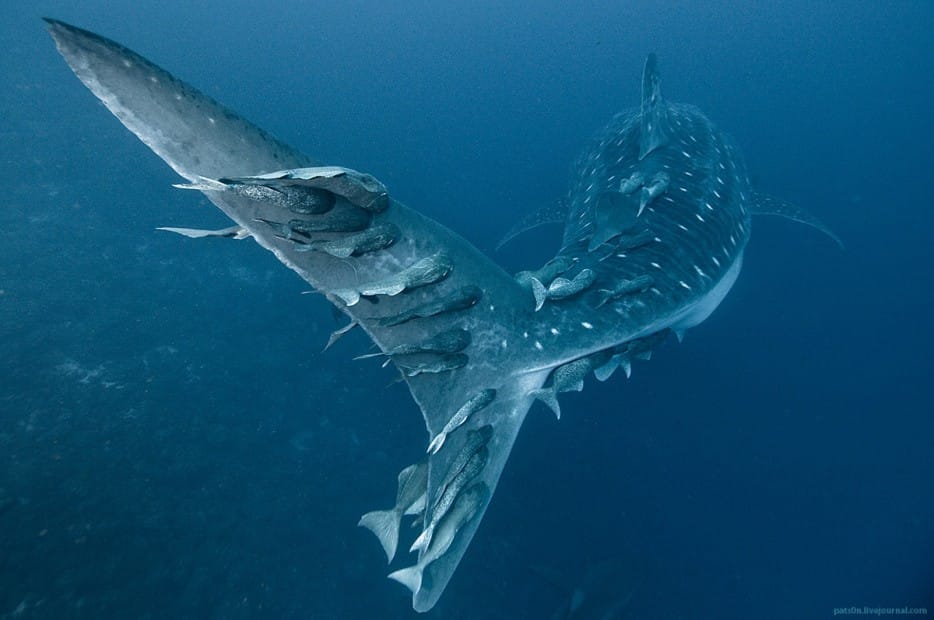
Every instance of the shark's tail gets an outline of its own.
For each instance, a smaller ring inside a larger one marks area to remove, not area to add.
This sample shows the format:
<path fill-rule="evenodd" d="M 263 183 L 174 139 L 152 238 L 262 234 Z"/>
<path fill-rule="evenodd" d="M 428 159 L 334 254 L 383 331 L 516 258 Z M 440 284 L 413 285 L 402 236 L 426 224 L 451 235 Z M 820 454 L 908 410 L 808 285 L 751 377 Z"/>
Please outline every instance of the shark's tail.
<path fill-rule="evenodd" d="M 351 318 L 349 324 L 333 333 L 330 342 L 359 325 L 384 354 L 401 346 L 420 345 L 453 328 L 472 332 L 474 339 L 461 353 L 420 354 L 399 367 L 423 415 L 429 436 L 435 437 L 479 390 L 496 390 L 496 399 L 457 428 L 428 459 L 427 497 L 431 507 L 456 473 L 471 431 L 487 427 L 494 429 L 484 446 L 490 456 L 474 481 L 488 491 L 442 555 L 424 567 L 430 574 L 422 585 L 419 571 L 399 571 L 394 578 L 413 589 L 413 608 L 427 612 L 441 596 L 476 531 L 531 403 L 530 392 L 541 387 L 554 366 L 612 337 L 582 318 L 568 319 L 569 307 L 544 307 L 538 316 L 533 315 L 529 293 L 478 249 L 443 226 L 373 189 L 368 177 L 343 168 L 314 166 L 312 159 L 296 151 L 136 53 L 99 35 L 50 19 L 49 31 L 72 70 L 124 125 L 255 240 Z M 325 252 L 305 251 L 319 235 L 342 240 L 360 224 L 370 230 L 390 224 L 395 232 L 391 246 L 353 246 L 365 254 L 348 270 L 346 261 Z M 365 515 L 360 524 L 377 534 L 389 559 L 393 557 L 398 541 L 399 515 L 384 511 Z M 545 347 L 535 334 L 558 320 L 587 326 L 582 337 L 573 338 L 575 353 L 563 346 Z M 328 189 L 336 203 L 325 215 L 310 212 L 323 183 L 348 182 Z M 377 195 L 385 199 L 375 204 L 368 199 Z"/>

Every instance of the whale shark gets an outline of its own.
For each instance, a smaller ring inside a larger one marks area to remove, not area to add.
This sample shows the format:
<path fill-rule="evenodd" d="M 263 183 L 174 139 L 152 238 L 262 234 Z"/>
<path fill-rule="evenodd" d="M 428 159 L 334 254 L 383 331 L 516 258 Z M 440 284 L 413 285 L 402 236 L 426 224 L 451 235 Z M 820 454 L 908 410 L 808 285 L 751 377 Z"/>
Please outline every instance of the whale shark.
<path fill-rule="evenodd" d="M 700 324 L 716 309 L 739 276 L 754 213 L 781 215 L 829 231 L 823 223 L 801 209 L 752 188 L 739 149 L 696 108 L 664 99 L 656 56 L 649 54 L 642 71 L 640 106 L 615 116 L 579 157 L 562 207 L 525 221 L 546 222 L 557 213 L 565 226 L 560 246 L 546 265 L 512 276 L 464 238 L 400 201 L 372 174 L 316 160 L 276 138 L 138 54 L 107 38 L 51 18 L 45 21 L 61 56 L 84 85 L 134 134 L 182 178 L 178 187 L 199 192 L 231 219 L 231 226 L 217 231 L 167 225 L 161 229 L 194 238 L 216 237 L 254 240 L 351 319 L 333 338 L 357 326 L 370 338 L 387 364 L 394 365 L 421 411 L 427 431 L 423 460 L 401 470 L 397 505 L 384 516 L 365 516 L 360 523 L 378 536 L 390 561 L 394 558 L 402 513 L 417 515 L 411 561 L 388 575 L 410 589 L 415 611 L 429 611 L 441 597 L 483 519 L 523 421 L 536 400 L 559 413 L 558 398 L 565 392 L 581 390 L 590 375 L 606 381 L 618 368 L 629 374 L 633 360 L 647 359 L 662 340 Z"/>

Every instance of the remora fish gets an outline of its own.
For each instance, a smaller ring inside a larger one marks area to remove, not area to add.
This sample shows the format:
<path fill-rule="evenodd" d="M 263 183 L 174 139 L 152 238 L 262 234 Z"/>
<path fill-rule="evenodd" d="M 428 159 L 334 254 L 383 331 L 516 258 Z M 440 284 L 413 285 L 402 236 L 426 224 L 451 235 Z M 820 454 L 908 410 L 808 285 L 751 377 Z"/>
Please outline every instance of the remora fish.
<path fill-rule="evenodd" d="M 397 239 L 399 235 L 398 227 L 392 224 L 373 225 L 364 231 L 341 238 L 329 240 L 311 240 L 306 242 L 295 240 L 301 245 L 295 250 L 300 251 L 319 251 L 338 258 L 346 258 L 379 251 L 390 247 Z"/>
<path fill-rule="evenodd" d="M 332 290 L 331 294 L 339 298 L 348 306 L 356 305 L 361 297 L 370 297 L 379 295 L 394 296 L 406 291 L 436 283 L 445 278 L 451 272 L 452 264 L 444 254 L 439 253 L 420 260 L 399 272 L 388 276 L 381 280 L 373 281 L 355 288 L 344 288 Z"/>
<path fill-rule="evenodd" d="M 239 226 L 233 226 L 227 228 L 215 230 L 169 227 L 158 227 L 156 230 L 171 232 L 190 238 L 220 237 L 225 238 L 233 238 L 238 240 L 248 238 L 250 235 L 249 231 Z"/>
<path fill-rule="evenodd" d="M 229 179 L 220 179 L 221 183 L 240 184 L 246 186 L 263 187 L 282 192 L 305 192 L 309 195 L 320 196 L 321 192 L 342 197 L 355 206 L 378 213 L 389 207 L 388 191 L 382 183 L 371 175 L 340 166 L 321 166 L 300 168 L 253 176 Z"/>
<path fill-rule="evenodd" d="M 464 367 L 468 364 L 469 360 L 467 355 L 459 353 L 442 355 L 431 361 L 421 362 L 396 361 L 396 364 L 406 377 L 414 377 L 419 375 L 432 374 L 437 374 L 459 369 Z"/>
<path fill-rule="evenodd" d="M 471 398 L 463 405 L 458 410 L 445 425 L 443 429 L 431 440 L 427 449 L 428 454 L 435 454 L 440 450 L 444 443 L 447 436 L 466 422 L 469 417 L 487 407 L 496 397 L 496 389 L 485 389 L 475 395 Z"/>
<path fill-rule="evenodd" d="M 696 107 L 669 102 L 662 97 L 656 58 L 650 54 L 643 69 L 641 105 L 616 115 L 579 158 L 567 196 L 562 243 L 556 254 L 574 259 L 578 270 L 591 269 L 604 290 L 616 290 L 617 283 L 651 275 L 653 286 L 596 309 L 598 292 L 588 288 L 560 303 L 546 304 L 537 314 L 529 304 L 528 291 L 463 237 L 389 196 L 375 210 L 342 198 L 325 214 L 290 218 L 272 196 L 257 200 L 233 191 L 220 191 L 209 182 L 197 189 L 256 242 L 338 306 L 384 351 L 393 343 L 418 341 L 426 331 L 421 319 L 387 326 L 373 317 L 372 304 L 355 306 L 362 291 L 378 295 L 382 317 L 399 317 L 426 303 L 440 303 L 457 290 L 473 285 L 483 290 L 483 302 L 466 307 L 456 318 L 473 333 L 472 358 L 457 353 L 433 366 L 413 369 L 406 382 L 423 415 L 428 432 L 433 437 L 471 394 L 494 384 L 499 394 L 483 413 L 493 439 L 485 442 L 489 460 L 473 481 L 487 489 L 445 542 L 445 551 L 424 568 L 431 576 L 414 589 L 411 602 L 415 611 L 428 611 L 438 602 L 474 536 L 533 399 L 529 395 L 543 385 L 553 370 L 587 356 L 611 354 L 623 345 L 669 330 L 680 333 L 703 322 L 717 307 L 738 277 L 754 214 L 782 215 L 827 231 L 827 227 L 801 209 L 754 191 L 749 182 L 740 152 Z M 126 127 L 192 186 L 206 179 L 268 178 L 264 182 L 298 177 L 293 171 L 316 166 L 313 158 L 287 145 L 136 53 L 104 37 L 49 19 L 49 30 L 60 53 L 77 76 Z M 307 222 L 327 221 L 348 210 L 360 216 L 359 231 L 372 226 L 374 218 L 399 227 L 399 241 L 371 255 L 361 283 L 356 269 L 335 269 L 333 259 L 318 252 L 298 252 L 296 241 L 311 239 Z M 428 498 L 442 496 L 452 456 L 443 450 L 428 457 Z M 646 230 L 655 242 L 621 256 L 601 251 L 609 241 L 634 235 Z M 668 185 L 639 211 L 642 189 L 665 172 Z M 440 329 L 455 327 L 445 311 L 428 319 Z M 420 265 L 424 271 L 399 277 L 400 266 Z M 452 362 L 459 364 L 457 373 L 431 373 Z M 630 193 L 621 193 L 621 179 L 634 179 Z M 445 197 L 426 188 L 424 195 L 440 202 Z M 463 443 L 468 436 L 447 438 Z M 397 293 L 418 288 L 411 296 Z"/>
<path fill-rule="evenodd" d="M 483 446 L 473 453 L 460 471 L 448 481 L 443 491 L 428 513 L 426 503 L 426 517 L 430 517 L 423 531 L 413 544 L 409 551 L 419 550 L 423 551 L 430 545 L 432 537 L 437 525 L 448 512 L 456 499 L 461 493 L 473 480 L 479 476 L 489 459 L 489 450 Z"/>
<path fill-rule="evenodd" d="M 390 316 L 375 318 L 379 325 L 383 327 L 390 327 L 402 324 L 418 318 L 429 318 L 437 315 L 459 311 L 473 307 L 482 297 L 482 290 L 476 286 L 470 285 L 461 288 L 450 295 L 432 301 L 426 302 L 401 313 Z"/>
<path fill-rule="evenodd" d="M 427 461 L 409 466 L 402 470 L 398 476 L 398 484 L 395 504 L 391 509 L 382 511 L 374 511 L 367 513 L 361 517 L 358 526 L 367 528 L 377 536 L 387 556 L 387 562 L 391 562 L 396 552 L 401 518 L 405 514 L 414 514 L 423 509 L 426 495 L 428 476 L 428 470 Z"/>
<path fill-rule="evenodd" d="M 457 498 L 454 504 L 437 526 L 433 542 L 425 552 L 421 553 L 416 565 L 390 573 L 389 578 L 404 584 L 414 594 L 421 590 L 424 571 L 449 550 L 457 535 L 468 521 L 472 519 L 478 512 L 481 506 L 488 501 L 490 492 L 486 484 L 479 482 L 468 488 Z"/>
<path fill-rule="evenodd" d="M 471 340 L 470 332 L 462 328 L 454 328 L 440 333 L 428 339 L 415 343 L 399 345 L 383 352 L 374 353 L 357 356 L 354 360 L 360 360 L 380 356 L 395 356 L 425 353 L 451 354 L 460 352 L 470 344 Z"/>

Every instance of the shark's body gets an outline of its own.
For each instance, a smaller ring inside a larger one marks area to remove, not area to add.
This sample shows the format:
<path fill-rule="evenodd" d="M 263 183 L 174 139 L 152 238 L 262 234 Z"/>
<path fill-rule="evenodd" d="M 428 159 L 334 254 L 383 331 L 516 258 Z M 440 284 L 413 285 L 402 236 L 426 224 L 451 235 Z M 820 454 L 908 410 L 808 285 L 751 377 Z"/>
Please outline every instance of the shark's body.
<path fill-rule="evenodd" d="M 616 117 L 581 160 L 569 197 L 563 247 L 557 264 L 570 267 L 562 273 L 550 273 L 547 282 L 514 279 L 460 236 L 391 198 L 372 177 L 341 168 L 316 168 L 312 159 L 287 146 L 128 49 L 92 33 L 50 19 L 50 31 L 62 55 L 78 76 L 133 133 L 237 224 L 220 232 L 183 229 L 186 236 L 251 236 L 347 314 L 400 369 L 423 414 L 430 439 L 444 432 L 443 446 L 435 442 L 429 457 L 423 522 L 446 532 L 443 550 L 426 543 L 419 552 L 418 579 L 411 579 L 414 609 L 425 612 L 437 602 L 480 523 L 522 422 L 534 400 L 579 387 L 582 376 L 594 370 L 604 379 L 619 365 L 627 369 L 630 357 L 646 355 L 663 334 L 690 328 L 709 316 L 738 276 L 755 200 L 738 153 L 695 107 L 667 104 L 661 97 L 653 56 L 645 67 L 642 108 Z M 354 244 L 340 256 L 311 248 L 343 247 L 341 241 L 375 227 L 392 233 L 378 244 Z M 425 345 L 454 330 L 468 334 L 450 350 L 437 351 Z M 476 504 L 445 517 L 442 507 L 463 505 L 450 491 L 469 488 Z M 464 290 L 479 291 L 479 302 L 455 302 Z M 353 222 L 347 230 L 327 228 L 334 222 Z M 469 406 L 485 393 L 482 407 Z"/>

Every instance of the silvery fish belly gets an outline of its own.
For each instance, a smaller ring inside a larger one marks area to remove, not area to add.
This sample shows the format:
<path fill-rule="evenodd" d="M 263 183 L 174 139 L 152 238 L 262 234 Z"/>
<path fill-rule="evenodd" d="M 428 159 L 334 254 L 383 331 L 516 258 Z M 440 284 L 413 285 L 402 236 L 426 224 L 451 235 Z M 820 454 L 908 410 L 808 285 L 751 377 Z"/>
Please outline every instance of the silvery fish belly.
<path fill-rule="evenodd" d="M 703 321 L 724 297 L 739 272 L 754 208 L 821 227 L 816 219 L 788 204 L 757 199 L 749 188 L 738 152 L 696 108 L 664 101 L 654 56 L 650 56 L 643 71 L 641 108 L 616 116 L 580 160 L 567 198 L 564 243 L 553 260 L 512 277 L 463 238 L 398 201 L 374 176 L 345 167 L 320 165 L 132 51 L 99 35 L 50 19 L 49 31 L 63 57 L 79 78 L 123 124 L 187 181 L 178 187 L 201 192 L 234 222 L 220 231 L 167 225 L 166 230 L 196 239 L 207 237 L 251 238 L 295 272 L 351 319 L 331 340 L 358 325 L 380 349 L 379 363 L 393 363 L 423 413 L 428 438 L 420 437 L 427 461 L 387 475 L 386 505 L 393 499 L 389 481 L 398 478 L 394 507 L 365 514 L 359 523 L 376 534 L 389 561 L 395 557 L 402 516 L 415 514 L 422 529 L 413 535 L 415 557 L 391 575 L 411 590 L 414 610 L 427 611 L 437 603 L 483 518 L 523 420 L 537 398 L 557 412 L 560 393 L 582 389 L 591 372 L 604 381 L 619 367 L 628 375 L 633 359 L 647 359 L 659 341 Z"/>

